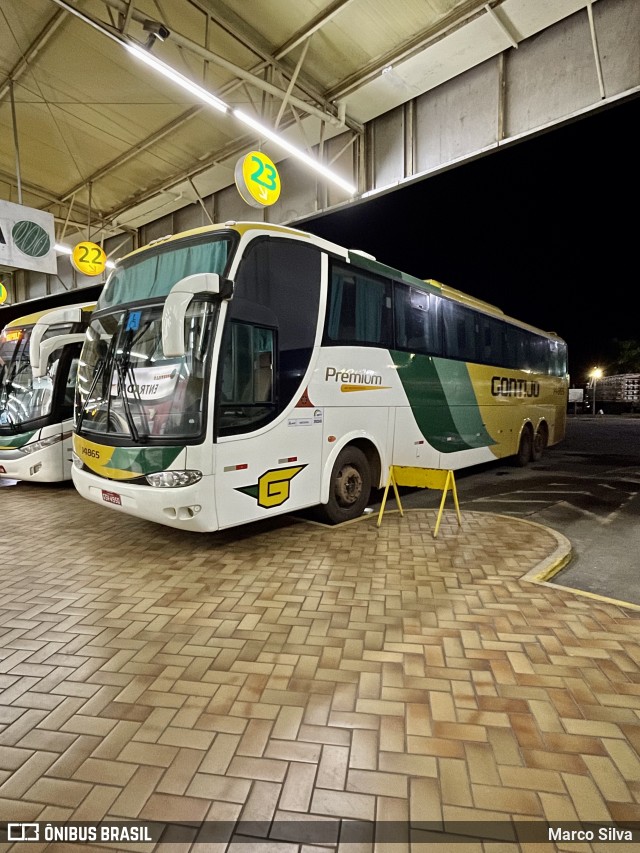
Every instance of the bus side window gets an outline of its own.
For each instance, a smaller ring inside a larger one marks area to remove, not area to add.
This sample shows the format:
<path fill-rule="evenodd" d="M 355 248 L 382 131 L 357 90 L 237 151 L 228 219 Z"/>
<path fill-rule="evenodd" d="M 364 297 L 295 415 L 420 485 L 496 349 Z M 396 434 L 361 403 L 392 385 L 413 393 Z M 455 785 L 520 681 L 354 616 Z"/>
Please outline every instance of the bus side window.
<path fill-rule="evenodd" d="M 507 324 L 503 324 L 504 366 L 512 369 L 516 369 L 520 367 L 518 356 L 518 329 Z"/>
<path fill-rule="evenodd" d="M 493 318 L 480 314 L 477 319 L 478 325 L 478 343 L 479 349 L 478 353 L 479 361 L 483 363 L 499 365 L 503 363 L 504 357 L 503 345 L 504 341 L 504 335 L 503 324 L 499 321 Z"/>
<path fill-rule="evenodd" d="M 64 403 L 65 407 L 72 407 L 74 402 L 76 382 L 79 362 L 79 358 L 76 357 L 72 359 L 65 387 Z"/>
<path fill-rule="evenodd" d="M 265 402 L 272 400 L 273 381 L 273 353 L 270 351 L 259 351 L 254 359 L 254 396 L 256 401 Z"/>
<path fill-rule="evenodd" d="M 459 359 L 475 363 L 478 359 L 476 350 L 477 334 L 475 313 L 468 308 L 448 300 L 443 300 L 443 307 L 445 338 L 445 353 L 447 357 Z"/>
<path fill-rule="evenodd" d="M 395 319 L 396 329 L 396 343 L 398 347 L 418 353 L 429 354 L 441 354 L 441 338 L 439 330 L 439 299 L 433 294 L 396 282 L 394 286 Z"/>
<path fill-rule="evenodd" d="M 331 286 L 327 327 L 327 333 L 330 340 L 339 343 L 355 343 L 356 335 L 356 286 L 354 276 L 346 274 L 340 270 L 334 270 L 331 279 Z"/>
<path fill-rule="evenodd" d="M 552 375 L 559 376 L 563 376 L 566 372 L 566 347 L 558 341 L 549 341 L 549 355 L 550 359 L 548 372 Z"/>
<path fill-rule="evenodd" d="M 325 342 L 329 344 L 360 344 L 389 347 L 392 345 L 392 327 L 391 284 L 390 280 L 371 275 L 360 269 L 343 267 L 336 264 L 332 269 L 327 317 L 325 328 Z"/>
<path fill-rule="evenodd" d="M 275 355 L 275 330 L 232 320 L 227 333 L 224 356 L 222 362 L 220 434 L 224 435 L 256 429 L 271 419 L 275 413 L 274 356 Z"/>
<path fill-rule="evenodd" d="M 532 335 L 530 344 L 532 360 L 532 369 L 541 373 L 549 373 L 550 359 L 549 344 L 548 340 L 542 337 Z"/>

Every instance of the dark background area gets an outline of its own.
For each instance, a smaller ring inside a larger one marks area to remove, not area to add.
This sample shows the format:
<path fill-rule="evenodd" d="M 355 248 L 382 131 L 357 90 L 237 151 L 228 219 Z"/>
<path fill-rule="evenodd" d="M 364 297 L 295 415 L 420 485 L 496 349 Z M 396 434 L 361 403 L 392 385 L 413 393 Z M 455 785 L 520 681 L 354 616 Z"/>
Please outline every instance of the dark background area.
<path fill-rule="evenodd" d="M 562 336 L 567 341 L 572 386 L 585 384 L 589 370 L 597 365 L 610 374 L 618 351 L 617 340 L 640 340 L 639 300 L 637 292 L 640 284 L 636 255 L 640 234 L 638 165 L 639 159 L 640 97 L 557 128 L 387 194 L 300 223 L 300 227 L 348 248 L 357 248 L 373 254 L 379 261 L 421 278 L 433 278 L 496 305 L 511 316 Z"/>

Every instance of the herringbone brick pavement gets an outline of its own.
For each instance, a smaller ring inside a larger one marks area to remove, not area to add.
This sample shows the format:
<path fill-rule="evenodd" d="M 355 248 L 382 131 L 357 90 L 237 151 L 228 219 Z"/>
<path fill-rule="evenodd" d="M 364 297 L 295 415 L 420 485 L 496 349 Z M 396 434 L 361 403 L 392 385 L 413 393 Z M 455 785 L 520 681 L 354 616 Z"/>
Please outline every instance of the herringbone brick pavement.
<path fill-rule="evenodd" d="M 489 826 L 521 821 L 640 821 L 640 613 L 521 580 L 523 575 L 550 555 L 558 544 L 551 531 L 513 518 L 464 512 L 462 529 L 446 514 L 437 540 L 432 539 L 435 511 L 389 513 L 377 529 L 374 516 L 332 529 L 285 517 L 212 535 L 189 534 L 144 522 L 87 503 L 71 488 L 22 486 L 0 489 L 2 563 L 0 575 L 0 820 L 103 821 L 139 818 L 150 821 L 256 821 L 256 834 L 273 836 L 259 851 L 373 850 L 372 845 L 284 838 L 274 828 L 336 818 L 449 828 L 480 820 Z M 456 843 L 455 853 L 548 850 L 550 846 L 503 841 Z M 251 850 L 233 837 L 228 843 L 160 845 L 165 849 Z M 559 850 L 621 850 L 597 841 L 555 846 Z M 375 850 L 409 850 L 408 842 L 392 839 Z M 429 851 L 452 849 L 426 834 Z M 34 853 L 45 845 L 13 845 Z M 114 849 L 75 844 L 73 850 Z M 145 844 L 122 849 L 150 850 Z"/>

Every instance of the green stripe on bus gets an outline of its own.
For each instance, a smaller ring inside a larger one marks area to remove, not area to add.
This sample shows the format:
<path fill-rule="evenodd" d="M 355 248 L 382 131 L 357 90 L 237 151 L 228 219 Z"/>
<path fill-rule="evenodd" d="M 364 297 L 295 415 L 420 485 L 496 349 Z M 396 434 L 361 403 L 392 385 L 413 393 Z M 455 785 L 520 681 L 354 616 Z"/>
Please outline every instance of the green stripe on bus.
<path fill-rule="evenodd" d="M 0 447 L 8 449 L 16 449 L 20 448 L 30 441 L 30 439 L 35 435 L 36 429 L 28 432 L 7 437 L 0 437 Z"/>
<path fill-rule="evenodd" d="M 143 475 L 159 472 L 168 468 L 182 451 L 184 447 L 179 446 L 165 447 L 131 448 L 116 447 L 105 468 L 124 471 Z"/>
<path fill-rule="evenodd" d="M 393 351 L 392 356 L 418 426 L 424 436 L 435 450 L 447 453 L 497 444 L 484 426 L 476 397 L 466 363 L 419 355 Z"/>

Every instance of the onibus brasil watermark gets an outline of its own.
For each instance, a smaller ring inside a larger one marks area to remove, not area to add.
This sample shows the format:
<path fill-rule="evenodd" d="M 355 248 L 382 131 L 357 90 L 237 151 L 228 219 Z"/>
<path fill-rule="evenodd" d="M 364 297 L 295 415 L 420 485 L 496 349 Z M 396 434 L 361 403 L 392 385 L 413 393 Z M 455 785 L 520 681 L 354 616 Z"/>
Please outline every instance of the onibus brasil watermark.
<path fill-rule="evenodd" d="M 370 821 L 323 816 L 282 813 L 272 821 L 235 820 L 181 821 L 119 821 L 115 820 L 68 822 L 0 822 L 0 842 L 17 843 L 33 842 L 46 843 L 84 844 L 94 842 L 112 844 L 156 844 L 165 842 L 206 843 L 251 843 L 257 852 L 261 845 L 281 842 L 317 844 L 380 843 L 444 843 L 454 845 L 471 841 L 519 842 L 546 843 L 555 846 L 559 842 L 569 843 L 600 842 L 640 845 L 640 822 L 624 822 L 621 826 L 612 821 L 596 823 L 561 821 L 552 824 L 542 820 L 521 821 L 507 817 L 501 821 L 458 821 L 446 822 Z"/>

